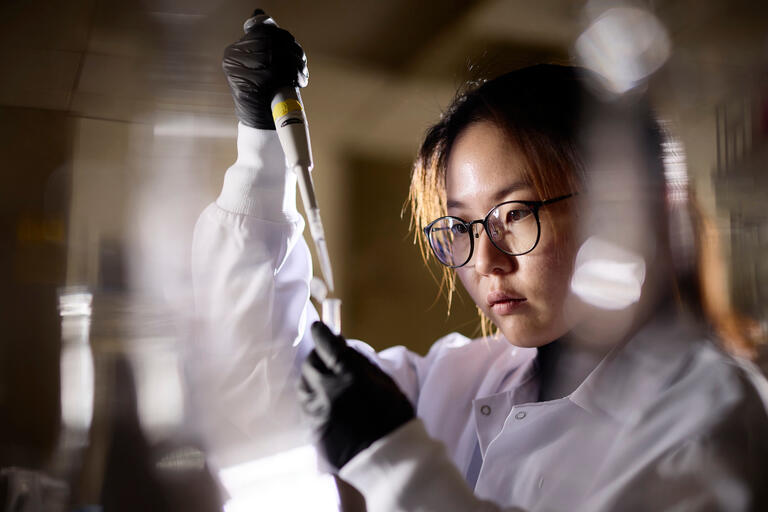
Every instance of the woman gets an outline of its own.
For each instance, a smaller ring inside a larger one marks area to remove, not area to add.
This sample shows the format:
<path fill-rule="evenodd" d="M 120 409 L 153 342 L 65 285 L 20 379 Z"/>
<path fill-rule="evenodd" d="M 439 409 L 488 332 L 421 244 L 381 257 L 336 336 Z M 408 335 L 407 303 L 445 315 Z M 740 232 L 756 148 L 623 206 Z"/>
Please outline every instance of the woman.
<path fill-rule="evenodd" d="M 466 90 L 428 133 L 414 171 L 411 194 L 415 223 L 424 229 L 424 242 L 447 270 L 449 288 L 455 274 L 499 334 L 472 341 L 455 333 L 436 342 L 424 358 L 397 346 L 377 354 L 361 342 L 347 342 L 320 324 L 312 325 L 315 346 L 302 366 L 300 397 L 327 462 L 364 495 L 369 510 L 463 510 L 509 508 L 529 510 L 700 509 L 750 510 L 767 503 L 760 481 L 767 460 L 765 407 L 756 389 L 765 382 L 708 342 L 702 329 L 675 310 L 669 275 L 673 267 L 667 240 L 658 133 L 646 114 L 636 133 L 639 148 L 651 148 L 646 179 L 633 193 L 638 210 L 637 239 L 655 242 L 632 247 L 643 266 L 642 293 L 612 313 L 590 305 L 571 290 L 585 247 L 595 247 L 588 206 L 595 196 L 579 128 L 586 106 L 595 106 L 574 68 L 540 66 L 514 72 Z M 237 162 L 228 171 L 220 198 L 202 214 L 196 230 L 195 267 L 198 308 L 218 345 L 239 350 L 257 371 L 272 356 L 272 367 L 289 376 L 292 358 L 303 358 L 307 325 L 317 318 L 308 301 L 309 257 L 300 235 L 302 223 L 295 209 L 295 177 L 285 174 L 268 113 L 268 98 L 275 85 L 294 83 L 305 62 L 300 48 L 285 31 L 264 24 L 227 49 L 224 62 L 240 118 Z M 258 371 L 222 372 L 239 385 L 217 387 L 218 404 L 248 403 L 236 395 Z"/>

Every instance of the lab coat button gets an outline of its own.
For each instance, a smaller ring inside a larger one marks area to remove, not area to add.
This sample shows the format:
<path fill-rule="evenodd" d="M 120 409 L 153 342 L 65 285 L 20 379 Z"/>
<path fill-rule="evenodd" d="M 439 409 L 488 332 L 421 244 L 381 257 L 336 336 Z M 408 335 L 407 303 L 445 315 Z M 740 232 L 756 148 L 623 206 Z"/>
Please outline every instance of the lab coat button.
<path fill-rule="evenodd" d="M 525 418 L 526 416 L 526 412 L 522 411 L 519 411 L 515 416 L 515 417 L 517 420 L 521 420 Z"/>
<path fill-rule="evenodd" d="M 491 414 L 491 410 L 490 406 L 486 405 L 483 405 L 480 410 L 481 414 L 482 414 L 485 416 L 487 416 Z"/>

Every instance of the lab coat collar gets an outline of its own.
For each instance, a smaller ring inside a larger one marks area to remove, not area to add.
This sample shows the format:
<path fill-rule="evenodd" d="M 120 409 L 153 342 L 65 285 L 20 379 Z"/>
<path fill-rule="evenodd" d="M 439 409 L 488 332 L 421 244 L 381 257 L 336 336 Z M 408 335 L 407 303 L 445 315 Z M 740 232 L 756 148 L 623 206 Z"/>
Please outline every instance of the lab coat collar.
<path fill-rule="evenodd" d="M 677 313 L 666 312 L 659 315 L 640 329 L 631 339 L 611 351 L 569 397 L 572 402 L 591 413 L 605 415 L 622 424 L 634 424 L 640 419 L 649 406 L 657 400 L 659 393 L 669 386 L 690 359 L 697 344 L 705 338 L 701 329 L 692 320 Z"/>

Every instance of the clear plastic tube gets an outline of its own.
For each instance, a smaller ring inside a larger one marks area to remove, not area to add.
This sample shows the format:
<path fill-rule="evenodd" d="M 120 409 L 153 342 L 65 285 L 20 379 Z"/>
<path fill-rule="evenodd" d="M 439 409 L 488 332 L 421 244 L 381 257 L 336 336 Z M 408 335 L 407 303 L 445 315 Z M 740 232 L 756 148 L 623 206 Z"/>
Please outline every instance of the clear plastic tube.
<path fill-rule="evenodd" d="M 341 300 L 334 298 L 326 298 L 322 303 L 322 320 L 331 330 L 335 334 L 339 335 L 341 332 Z"/>

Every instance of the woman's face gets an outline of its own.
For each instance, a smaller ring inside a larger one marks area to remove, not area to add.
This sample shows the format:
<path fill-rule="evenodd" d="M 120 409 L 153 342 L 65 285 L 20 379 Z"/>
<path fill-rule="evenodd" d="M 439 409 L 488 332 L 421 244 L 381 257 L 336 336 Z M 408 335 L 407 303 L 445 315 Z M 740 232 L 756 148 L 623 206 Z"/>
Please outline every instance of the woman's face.
<path fill-rule="evenodd" d="M 566 199 L 540 208 L 541 238 L 533 252 L 519 256 L 509 256 L 493 246 L 484 230 L 475 241 L 474 254 L 469 262 L 456 270 L 461 281 L 476 303 L 512 344 L 524 347 L 542 346 L 564 335 L 571 327 L 564 312 L 576 249 L 572 199 Z M 526 179 L 526 161 L 515 145 L 494 123 L 478 122 L 470 125 L 462 131 L 454 143 L 447 162 L 446 187 L 448 214 L 469 221 L 483 218 L 491 208 L 504 201 L 519 200 L 547 200 L 538 196 Z M 551 224 L 558 225 L 559 236 L 555 237 Z"/>

